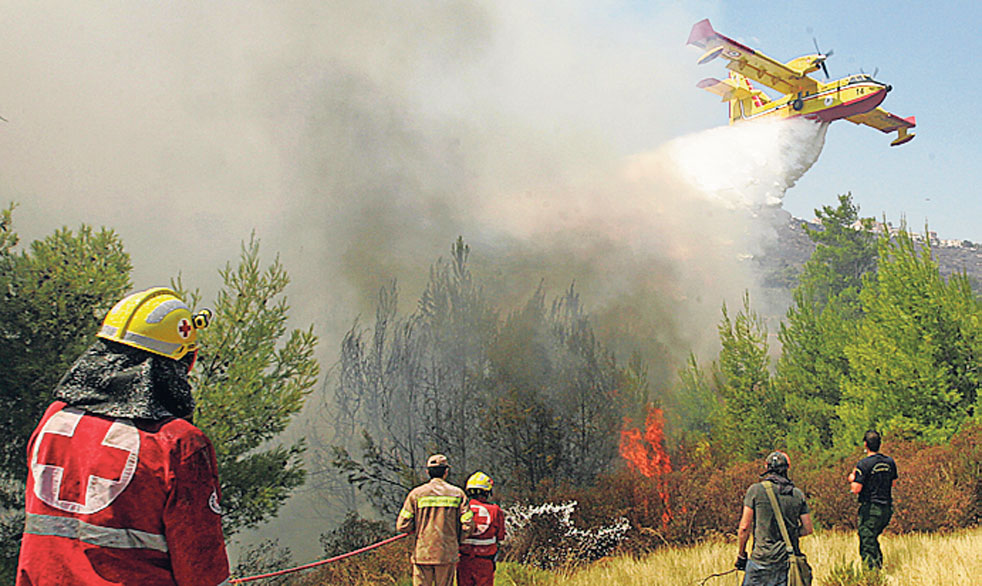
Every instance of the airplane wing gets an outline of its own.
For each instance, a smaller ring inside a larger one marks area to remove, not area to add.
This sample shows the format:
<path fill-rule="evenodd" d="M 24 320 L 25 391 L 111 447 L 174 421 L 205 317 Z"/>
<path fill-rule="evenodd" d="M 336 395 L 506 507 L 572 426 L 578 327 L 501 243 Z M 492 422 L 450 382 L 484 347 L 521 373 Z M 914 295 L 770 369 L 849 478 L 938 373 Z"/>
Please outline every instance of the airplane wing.
<path fill-rule="evenodd" d="M 804 91 L 817 92 L 818 82 L 807 75 L 800 75 L 786 65 L 716 32 L 707 18 L 693 25 L 687 44 L 707 50 L 698 62 L 702 64 L 721 56 L 729 60 L 727 68 L 784 94 L 792 94 Z"/>
<path fill-rule="evenodd" d="M 736 99 L 742 99 L 751 98 L 754 94 L 749 90 L 738 86 L 730 80 L 726 80 L 722 81 L 715 78 L 706 78 L 698 83 L 697 87 L 707 90 L 720 96 L 723 101 L 730 101 Z"/>
<path fill-rule="evenodd" d="M 906 143 L 913 139 L 915 135 L 912 133 L 908 133 L 908 129 L 916 127 L 916 122 L 915 117 L 902 118 L 878 107 L 865 113 L 852 116 L 845 119 L 857 124 L 864 124 L 885 133 L 898 132 L 897 138 L 891 142 L 891 146 L 898 146 Z"/>

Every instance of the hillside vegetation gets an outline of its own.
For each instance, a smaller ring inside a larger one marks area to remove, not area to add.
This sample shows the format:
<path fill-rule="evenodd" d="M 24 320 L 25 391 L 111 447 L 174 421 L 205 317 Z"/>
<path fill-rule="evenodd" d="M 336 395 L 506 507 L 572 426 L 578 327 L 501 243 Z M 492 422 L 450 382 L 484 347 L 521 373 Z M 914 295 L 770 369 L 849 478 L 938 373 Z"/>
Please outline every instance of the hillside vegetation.
<path fill-rule="evenodd" d="M 226 284 L 214 304 L 216 324 L 205 337 L 194 377 L 199 425 L 216 443 L 227 536 L 275 515 L 288 494 L 306 480 L 317 509 L 339 514 L 319 537 L 326 558 L 387 538 L 407 492 L 421 481 L 427 455 L 438 449 L 454 462 L 450 480 L 461 486 L 475 469 L 495 477 L 495 497 L 509 512 L 509 537 L 501 553 L 503 576 L 555 580 L 550 572 L 604 571 L 615 555 L 668 556 L 655 565 L 671 568 L 671 556 L 701 551 L 735 530 L 741 499 L 762 468 L 762 457 L 776 448 L 790 453 L 792 478 L 806 493 L 816 525 L 824 531 L 851 531 L 855 525 L 855 503 L 844 478 L 862 455 L 859 443 L 866 429 L 878 428 L 900 469 L 892 531 L 907 535 L 944 534 L 977 528 L 982 520 L 982 304 L 967 271 L 946 277 L 927 238 L 918 238 L 902 226 L 896 234 L 876 233 L 873 218 L 862 218 L 849 196 L 839 196 L 839 205 L 815 210 L 822 227 L 799 226 L 813 248 L 800 268 L 789 265 L 790 305 L 774 331 L 746 292 L 739 306 L 721 304 L 716 356 L 700 356 L 671 331 L 678 300 L 652 294 L 652 321 L 646 321 L 646 299 L 620 312 L 591 315 L 573 283 L 551 300 L 542 280 L 523 304 L 501 306 L 481 273 L 471 273 L 470 247 L 458 236 L 448 259 L 437 259 L 413 311 L 403 315 L 396 281 L 380 288 L 372 324 L 352 321 L 303 440 L 277 445 L 275 438 L 300 409 L 317 376 L 312 329 L 287 332 L 286 273 L 277 261 L 264 271 L 258 260 L 258 240 L 243 245 L 241 263 L 220 272 Z M 23 518 L 25 441 L 48 401 L 56 378 L 91 341 L 100 316 L 129 286 L 130 261 L 115 233 L 82 227 L 77 235 L 65 229 L 20 251 L 9 208 L 0 211 L 0 342 L 0 413 L 6 417 L 0 449 L 0 582 L 13 575 Z M 405 552 L 394 550 L 301 578 L 319 584 L 401 584 L 408 568 Z M 233 573 L 243 576 L 291 566 L 292 553 L 273 537 L 240 555 Z M 822 571 L 846 575 L 852 547 L 844 536 L 841 557 L 831 545 L 826 561 L 819 538 L 812 554 Z M 672 574 L 690 580 L 730 564 L 724 559 L 680 560 Z M 924 571 L 919 557 L 890 571 Z M 901 549 L 922 556 L 921 541 Z M 670 584 L 656 575 L 645 581 Z"/>
<path fill-rule="evenodd" d="M 763 456 L 776 448 L 790 453 L 792 479 L 806 493 L 815 524 L 830 537 L 846 531 L 841 548 L 813 551 L 820 574 L 845 583 L 884 583 L 850 575 L 857 507 L 845 477 L 862 455 L 862 433 L 875 428 L 884 434 L 884 452 L 896 458 L 900 470 L 890 531 L 905 535 L 946 534 L 976 528 L 982 519 L 982 391 L 982 303 L 965 272 L 945 277 L 928 242 L 902 228 L 895 234 L 875 233 L 873 218 L 862 218 L 849 196 L 839 196 L 839 205 L 815 210 L 822 226 L 800 226 L 814 248 L 794 277 L 791 303 L 775 334 L 746 293 L 740 306 L 721 305 L 718 354 L 709 360 L 692 353 L 674 373 L 662 371 L 676 360 L 663 356 L 650 363 L 638 352 L 626 361 L 612 349 L 632 346 L 625 338 L 608 347 L 572 286 L 550 304 L 540 286 L 525 307 L 505 314 L 490 301 L 468 264 L 469 247 L 458 238 L 451 260 L 434 264 L 430 284 L 411 315 L 399 317 L 396 286 L 381 290 L 374 328 L 352 327 L 343 346 L 334 391 L 336 436 L 321 460 L 340 471 L 332 496 L 357 488 L 374 506 L 377 522 L 353 516 L 322 537 L 326 556 L 372 543 L 357 527 L 378 522 L 383 537 L 425 460 L 426 446 L 441 446 L 454 460 L 457 485 L 475 468 L 495 477 L 495 497 L 509 512 L 509 535 L 500 556 L 503 578 L 520 584 L 605 570 L 614 556 L 668 556 L 655 565 L 672 569 L 671 555 L 690 555 L 689 547 L 715 543 L 736 529 L 742 497 L 761 472 Z M 354 583 L 384 574 L 397 585 L 405 570 L 405 556 L 350 570 L 356 573 L 316 578 L 312 583 Z M 704 563 L 685 557 L 669 574 L 689 583 L 729 564 L 727 553 L 722 561 L 712 556 Z M 627 584 L 633 572 L 650 584 L 675 583 L 625 567 Z M 907 548 L 920 556 L 920 542 Z"/>

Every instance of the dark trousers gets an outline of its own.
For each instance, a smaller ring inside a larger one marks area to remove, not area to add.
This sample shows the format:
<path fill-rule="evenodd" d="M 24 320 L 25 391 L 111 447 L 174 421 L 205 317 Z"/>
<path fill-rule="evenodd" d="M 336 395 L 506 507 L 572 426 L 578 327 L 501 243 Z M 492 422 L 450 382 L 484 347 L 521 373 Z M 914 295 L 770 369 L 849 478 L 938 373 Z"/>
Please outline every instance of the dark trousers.
<path fill-rule="evenodd" d="M 788 574 L 788 561 L 783 561 L 771 564 L 763 564 L 752 560 L 748 560 L 743 580 L 740 586 L 787 586 Z"/>
<path fill-rule="evenodd" d="M 883 556 L 879 545 L 878 538 L 889 522 L 892 516 L 892 506 L 868 502 L 860 504 L 858 529 L 859 543 L 859 554 L 867 568 L 881 568 L 883 563 Z"/>

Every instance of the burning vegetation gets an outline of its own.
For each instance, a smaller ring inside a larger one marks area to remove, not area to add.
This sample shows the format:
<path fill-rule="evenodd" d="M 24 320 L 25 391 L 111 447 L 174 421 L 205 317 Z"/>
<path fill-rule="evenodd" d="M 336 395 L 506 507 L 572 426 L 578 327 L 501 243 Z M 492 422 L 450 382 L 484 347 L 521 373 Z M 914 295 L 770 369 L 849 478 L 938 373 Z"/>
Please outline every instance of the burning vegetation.
<path fill-rule="evenodd" d="M 665 420 L 662 410 L 649 405 L 643 434 L 638 428 L 631 428 L 631 419 L 625 418 L 624 428 L 620 433 L 619 453 L 626 461 L 630 468 L 649 478 L 656 477 L 672 471 L 670 456 L 666 451 L 664 445 L 664 428 Z"/>
<path fill-rule="evenodd" d="M 662 518 L 662 526 L 664 530 L 673 519 L 669 501 L 669 492 L 665 476 L 672 471 L 670 456 L 665 449 L 664 432 L 665 419 L 661 409 L 649 405 L 643 435 L 639 429 L 630 427 L 631 421 L 625 417 L 624 428 L 620 433 L 619 453 L 627 463 L 628 467 L 646 477 L 655 479 L 655 485 L 663 507 Z"/>

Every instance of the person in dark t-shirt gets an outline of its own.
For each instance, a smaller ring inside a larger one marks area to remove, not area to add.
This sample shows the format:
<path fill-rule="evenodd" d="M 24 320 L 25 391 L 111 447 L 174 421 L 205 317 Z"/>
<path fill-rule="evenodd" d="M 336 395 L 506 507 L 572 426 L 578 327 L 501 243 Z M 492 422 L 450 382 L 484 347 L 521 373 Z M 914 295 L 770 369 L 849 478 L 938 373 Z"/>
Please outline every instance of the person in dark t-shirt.
<path fill-rule="evenodd" d="M 897 468 L 893 458 L 879 453 L 881 437 L 877 431 L 871 430 L 864 435 L 864 443 L 867 456 L 859 461 L 848 477 L 852 493 L 859 495 L 859 520 L 858 529 L 860 557 L 868 568 L 881 568 L 884 559 L 877 539 L 892 518 L 892 484 L 898 477 Z"/>
<path fill-rule="evenodd" d="M 765 471 L 761 476 L 761 481 L 750 486 L 744 499 L 742 514 L 738 530 L 738 556 L 735 568 L 745 571 L 743 586 L 782 586 L 787 583 L 788 565 L 788 553 L 772 505 L 762 482 L 769 481 L 776 496 L 787 531 L 796 555 L 800 555 L 799 538 L 812 533 L 813 527 L 808 507 L 803 492 L 792 483 L 788 475 L 790 464 L 788 456 L 782 452 L 774 452 L 767 457 Z M 748 560 L 746 548 L 751 532 L 754 536 L 753 549 Z"/>

